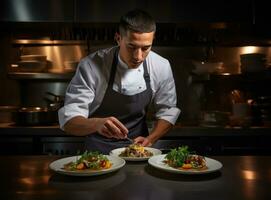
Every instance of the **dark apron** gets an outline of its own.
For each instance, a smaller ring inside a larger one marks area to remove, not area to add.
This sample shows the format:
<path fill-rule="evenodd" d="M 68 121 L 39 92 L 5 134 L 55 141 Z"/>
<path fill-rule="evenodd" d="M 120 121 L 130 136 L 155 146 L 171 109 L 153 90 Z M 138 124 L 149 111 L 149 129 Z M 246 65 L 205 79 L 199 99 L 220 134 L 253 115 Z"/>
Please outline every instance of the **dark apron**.
<path fill-rule="evenodd" d="M 130 96 L 121 94 L 113 90 L 113 85 L 115 78 L 116 71 L 118 63 L 118 56 L 119 48 L 115 52 L 112 64 L 109 81 L 105 95 L 101 104 L 99 108 L 95 111 L 91 117 L 106 117 L 113 116 L 123 123 L 129 131 L 128 136 L 130 138 L 135 138 L 139 136 L 148 136 L 148 129 L 145 118 L 148 106 L 151 100 L 152 95 L 152 91 L 150 85 L 150 77 L 147 68 L 146 61 L 143 62 L 144 74 L 144 79 L 146 83 L 146 90 L 140 93 Z M 113 149 L 123 147 L 128 145 L 131 143 L 127 140 L 123 140 L 111 138 L 107 138 L 97 133 L 89 135 L 86 139 L 86 146 L 87 150 L 92 151 L 99 151 L 102 153 L 107 154 Z"/>

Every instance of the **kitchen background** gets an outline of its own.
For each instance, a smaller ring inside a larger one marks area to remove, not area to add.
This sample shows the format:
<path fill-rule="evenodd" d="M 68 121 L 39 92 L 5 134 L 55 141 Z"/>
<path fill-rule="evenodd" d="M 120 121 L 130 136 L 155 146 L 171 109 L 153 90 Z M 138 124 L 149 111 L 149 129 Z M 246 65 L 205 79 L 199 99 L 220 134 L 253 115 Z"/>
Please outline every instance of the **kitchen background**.
<path fill-rule="evenodd" d="M 24 107 L 34 107 L 49 108 L 52 103 L 59 106 L 63 98 L 67 86 L 72 77 L 81 58 L 98 49 L 115 45 L 114 36 L 120 16 L 132 8 L 140 8 L 149 12 L 157 21 L 157 32 L 153 47 L 154 51 L 167 58 L 171 63 L 177 88 L 178 104 L 182 111 L 177 123 L 183 126 L 219 127 L 228 125 L 235 126 L 262 126 L 269 127 L 271 120 L 271 92 L 268 86 L 271 80 L 270 68 L 271 58 L 271 29 L 268 25 L 271 21 L 268 11 L 267 3 L 253 0 L 231 1 L 181 1 L 175 0 L 167 1 L 157 0 L 115 0 L 113 5 L 111 1 L 103 0 L 2 0 L 0 8 L 0 46 L 0 107 L 3 112 Z M 15 119 L 1 118 L 2 122 Z"/>

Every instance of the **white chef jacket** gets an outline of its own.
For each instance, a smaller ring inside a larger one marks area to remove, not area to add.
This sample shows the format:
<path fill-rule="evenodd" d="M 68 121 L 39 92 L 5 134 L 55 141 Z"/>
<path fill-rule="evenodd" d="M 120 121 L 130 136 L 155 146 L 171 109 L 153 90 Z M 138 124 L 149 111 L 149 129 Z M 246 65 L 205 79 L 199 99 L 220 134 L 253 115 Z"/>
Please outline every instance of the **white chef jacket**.
<path fill-rule="evenodd" d="M 90 117 L 97 109 L 100 105 L 102 101 L 106 91 L 110 75 L 111 67 L 115 50 L 118 47 L 113 47 L 100 50 L 89 55 L 81 60 L 77 68 L 76 72 L 69 85 L 66 91 L 64 106 L 58 111 L 60 127 L 62 129 L 66 122 L 76 116 Z M 177 99 L 175 85 L 170 64 L 168 60 L 160 56 L 151 50 L 146 58 L 146 62 L 150 78 L 152 93 L 152 103 L 154 104 L 155 112 L 155 117 L 159 119 L 164 119 L 174 125 L 181 111 L 176 106 Z M 118 57 L 119 61 L 113 86 L 114 90 L 125 95 L 133 95 L 146 90 L 146 84 L 143 75 L 143 62 L 137 69 L 129 69 L 127 65 Z M 112 102 L 112 106 L 114 106 L 114 102 Z"/>

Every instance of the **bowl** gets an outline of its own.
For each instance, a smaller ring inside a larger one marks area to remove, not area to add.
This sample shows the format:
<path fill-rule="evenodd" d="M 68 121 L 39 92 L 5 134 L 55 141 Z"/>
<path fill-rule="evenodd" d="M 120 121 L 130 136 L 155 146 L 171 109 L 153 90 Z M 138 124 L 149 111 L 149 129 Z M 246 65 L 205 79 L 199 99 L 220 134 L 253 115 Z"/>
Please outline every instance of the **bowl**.
<path fill-rule="evenodd" d="M 36 61 L 32 60 L 34 61 L 28 60 L 30 61 L 20 61 L 16 64 L 18 64 L 18 71 L 23 72 L 41 72 L 46 71 L 47 67 L 47 62 L 45 61 Z"/>

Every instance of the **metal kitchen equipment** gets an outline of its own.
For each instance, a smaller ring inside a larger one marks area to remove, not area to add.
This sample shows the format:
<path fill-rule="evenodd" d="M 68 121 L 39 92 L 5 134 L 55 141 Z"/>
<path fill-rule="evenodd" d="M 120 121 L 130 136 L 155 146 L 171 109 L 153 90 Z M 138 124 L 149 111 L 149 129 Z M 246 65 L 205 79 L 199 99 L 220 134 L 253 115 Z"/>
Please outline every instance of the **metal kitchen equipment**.
<path fill-rule="evenodd" d="M 64 105 L 64 97 L 60 95 L 57 95 L 51 92 L 46 92 L 46 97 L 45 95 L 44 99 L 47 103 L 47 108 L 52 111 L 56 111 L 61 107 Z"/>
<path fill-rule="evenodd" d="M 8 105 L 4 106 L 0 106 L 0 123 L 12 123 L 14 121 L 13 116 L 13 114 L 12 113 L 16 111 L 19 107 L 17 106 L 13 106 Z"/>
<path fill-rule="evenodd" d="M 39 107 L 22 107 L 16 112 L 14 112 L 14 116 L 16 124 L 19 125 L 27 126 L 44 125 L 49 125 L 56 124 L 58 120 L 57 116 L 57 112 L 55 111 L 48 110 L 47 108 Z"/>
<path fill-rule="evenodd" d="M 57 124 L 58 122 L 58 110 L 64 103 L 64 97 L 60 96 L 61 95 L 56 95 L 50 92 L 46 92 L 47 97 L 46 95 L 44 98 L 47 102 L 47 107 L 38 107 L 40 106 L 35 107 L 31 106 L 27 107 L 22 107 L 15 112 L 14 111 L 14 116 L 16 124 L 21 125 L 29 126 L 40 125 L 50 125 Z M 48 97 L 53 97 L 53 99 L 52 99 Z"/>

